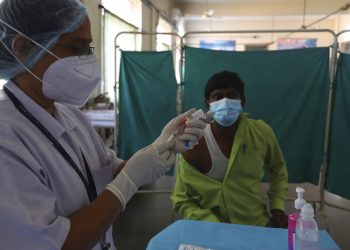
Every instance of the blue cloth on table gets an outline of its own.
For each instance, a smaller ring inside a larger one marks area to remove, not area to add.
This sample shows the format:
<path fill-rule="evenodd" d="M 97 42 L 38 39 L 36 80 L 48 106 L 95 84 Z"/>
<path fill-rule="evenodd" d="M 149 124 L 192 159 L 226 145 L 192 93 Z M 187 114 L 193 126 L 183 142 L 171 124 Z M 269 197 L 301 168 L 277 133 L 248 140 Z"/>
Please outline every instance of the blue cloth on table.
<path fill-rule="evenodd" d="M 180 244 L 187 244 L 215 250 L 281 250 L 288 249 L 287 233 L 287 229 L 261 227 L 232 224 L 208 222 L 185 220 L 179 220 L 170 225 L 154 237 L 152 238 L 147 247 L 147 250 L 178 250 Z M 320 242 L 321 250 L 340 250 L 340 249 L 328 233 L 324 230 L 320 230 Z"/>

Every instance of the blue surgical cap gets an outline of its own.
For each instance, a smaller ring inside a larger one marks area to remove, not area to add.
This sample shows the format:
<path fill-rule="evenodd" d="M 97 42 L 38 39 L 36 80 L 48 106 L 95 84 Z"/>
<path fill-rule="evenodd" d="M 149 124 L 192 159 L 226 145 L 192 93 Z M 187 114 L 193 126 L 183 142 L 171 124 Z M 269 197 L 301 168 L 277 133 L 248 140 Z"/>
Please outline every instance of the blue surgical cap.
<path fill-rule="evenodd" d="M 86 17 L 87 11 L 85 6 L 78 0 L 3 0 L 0 4 L 0 79 L 10 79 L 18 75 L 26 70 L 8 50 L 12 51 L 12 44 L 15 37 L 22 36 L 21 33 L 28 37 L 39 44 L 43 47 L 49 50 L 55 45 L 63 34 L 72 32 L 80 26 Z M 28 69 L 32 69 L 36 63 L 46 52 L 44 49 L 33 43 L 25 59 L 22 58 L 22 62 Z"/>

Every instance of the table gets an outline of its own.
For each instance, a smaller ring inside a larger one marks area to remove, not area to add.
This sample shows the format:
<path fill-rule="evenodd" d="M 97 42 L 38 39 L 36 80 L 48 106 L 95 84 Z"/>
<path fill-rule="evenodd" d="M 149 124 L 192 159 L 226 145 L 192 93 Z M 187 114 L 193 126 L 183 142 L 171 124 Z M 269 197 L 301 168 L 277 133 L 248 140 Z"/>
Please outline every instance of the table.
<path fill-rule="evenodd" d="M 83 111 L 83 112 L 88 119 L 89 119 L 91 123 L 94 127 L 111 128 L 115 128 L 115 110 L 85 110 L 87 111 Z"/>
<path fill-rule="evenodd" d="M 178 220 L 163 230 L 151 239 L 147 246 L 147 250 L 178 250 L 180 244 L 193 245 L 213 250 L 288 250 L 287 241 L 287 229 L 261 227 L 232 224 L 185 220 Z M 320 230 L 320 240 L 321 250 L 340 250 L 340 249 L 328 233 L 324 230 Z"/>

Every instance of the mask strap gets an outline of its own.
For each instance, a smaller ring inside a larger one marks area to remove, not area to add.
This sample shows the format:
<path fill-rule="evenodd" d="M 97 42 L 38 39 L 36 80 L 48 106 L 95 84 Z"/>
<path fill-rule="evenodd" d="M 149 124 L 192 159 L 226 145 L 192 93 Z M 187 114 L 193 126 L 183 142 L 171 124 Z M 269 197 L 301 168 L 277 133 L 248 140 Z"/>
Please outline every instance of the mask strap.
<path fill-rule="evenodd" d="M 17 29 L 6 22 L 0 18 L 0 23 L 4 24 L 6 26 L 24 37 L 54 57 L 58 60 L 62 61 L 64 64 L 68 65 L 65 61 L 60 58 L 37 42 L 33 40 L 29 37 Z M 24 65 L 24 63 L 20 60 L 18 58 L 8 47 L 4 42 L 3 39 L 0 38 L 0 42 L 4 47 L 15 59 L 22 67 L 34 77 L 41 82 L 44 83 L 41 79 L 32 72 L 30 71 L 28 67 Z"/>
<path fill-rule="evenodd" d="M 48 50 L 40 44 L 33 40 L 29 37 L 17 29 L 6 22 L 4 21 L 0 18 L 0 22 L 9 28 L 21 35 L 39 47 L 44 50 L 51 55 L 58 59 L 62 59 L 58 57 L 50 51 Z M 2 43 L 3 45 L 5 44 L 3 43 Z M 13 55 L 12 52 L 11 54 Z M 2 40 L 1 38 L 0 40 Z M 6 45 L 5 47 L 7 47 Z"/>
<path fill-rule="evenodd" d="M 30 70 L 29 71 L 28 67 L 23 64 L 17 57 L 7 46 L 3 41 L 4 40 L 0 39 L 0 42 L 4 47 L 15 59 L 22 67 L 34 77 L 38 80 L 43 83 L 43 81 Z"/>

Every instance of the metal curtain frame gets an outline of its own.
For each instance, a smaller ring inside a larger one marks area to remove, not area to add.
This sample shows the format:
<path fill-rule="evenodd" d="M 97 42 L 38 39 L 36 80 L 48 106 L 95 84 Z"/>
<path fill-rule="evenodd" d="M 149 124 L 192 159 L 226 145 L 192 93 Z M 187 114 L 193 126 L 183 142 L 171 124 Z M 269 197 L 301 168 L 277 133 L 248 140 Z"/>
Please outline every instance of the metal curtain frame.
<path fill-rule="evenodd" d="M 350 28 L 349 30 L 345 30 L 341 31 L 336 34 L 337 38 L 344 33 L 350 32 Z"/>
<path fill-rule="evenodd" d="M 115 61 L 115 65 L 117 65 L 117 52 L 120 48 L 120 46 L 118 43 L 118 38 L 123 35 L 147 35 L 151 36 L 164 35 L 172 36 L 178 38 L 180 42 L 180 48 L 182 48 L 183 47 L 181 43 L 182 41 L 181 36 L 176 33 L 170 32 L 152 32 L 134 31 L 136 32 L 130 31 L 126 31 L 122 32 L 119 32 L 115 37 L 115 47 L 114 51 Z M 117 78 L 119 74 L 118 68 L 116 66 L 115 73 L 114 95 L 115 99 L 115 121 L 114 136 L 114 140 L 115 150 L 117 153 L 117 142 L 119 130 L 118 131 L 119 126 L 118 121 L 119 123 L 119 90 L 118 92 L 119 81 Z M 182 67 L 181 63 L 181 59 L 180 60 L 179 73 L 181 79 L 181 71 Z M 178 86 L 179 91 L 181 91 L 181 86 Z M 177 107 L 177 112 L 181 109 Z M 178 96 L 182 95 L 178 92 Z"/>
<path fill-rule="evenodd" d="M 210 34 L 229 34 L 270 33 L 328 33 L 333 36 L 332 52 L 330 56 L 330 75 L 328 97 L 326 124 L 324 134 L 325 134 L 321 167 L 320 174 L 319 184 L 320 192 L 320 210 L 323 211 L 325 200 L 325 188 L 326 180 L 328 165 L 329 141 L 332 104 L 334 84 L 336 70 L 337 60 L 337 55 L 338 43 L 337 36 L 335 32 L 329 29 L 290 30 L 286 29 L 286 30 L 281 29 L 279 30 L 233 30 L 211 31 L 193 31 L 185 33 L 182 37 L 181 45 L 186 46 L 184 39 L 191 35 Z M 185 57 L 183 52 L 184 48 L 182 48 L 182 61 L 184 61 Z"/>

